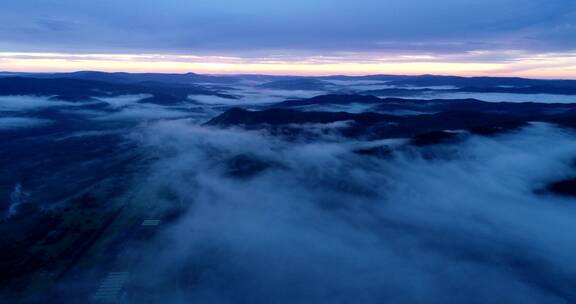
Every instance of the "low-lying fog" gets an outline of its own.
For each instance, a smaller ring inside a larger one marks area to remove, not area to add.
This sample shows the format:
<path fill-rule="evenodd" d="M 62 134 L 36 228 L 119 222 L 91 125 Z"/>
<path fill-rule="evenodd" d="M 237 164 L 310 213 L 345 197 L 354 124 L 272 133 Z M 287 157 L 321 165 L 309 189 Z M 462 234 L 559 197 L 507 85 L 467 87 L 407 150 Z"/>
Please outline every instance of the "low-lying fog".
<path fill-rule="evenodd" d="M 47 97 L 0 97 L 0 129 L 29 129 L 57 123 L 58 119 L 34 114 L 41 109 L 59 109 L 85 124 L 46 140 L 86 140 L 112 132 L 137 146 L 129 152 L 146 155 L 149 162 L 138 171 L 125 199 L 143 208 L 186 209 L 184 215 L 172 223 L 163 224 L 130 277 L 130 296 L 135 303 L 391 303 L 576 303 L 576 205 L 573 200 L 541 191 L 548 183 L 574 176 L 576 155 L 575 133 L 552 125 L 539 123 L 495 136 L 471 136 L 459 143 L 418 147 L 407 145 L 401 140 L 364 142 L 341 138 L 328 132 L 342 123 L 302 126 L 325 136 L 312 142 L 300 140 L 287 141 L 262 132 L 204 127 L 200 124 L 221 113 L 229 106 L 239 105 L 257 108 L 288 99 L 311 97 L 328 92 L 265 90 L 243 86 L 227 92 L 240 99 L 195 95 L 180 104 L 165 105 L 139 102 L 147 96 L 130 95 L 76 103 L 51 100 Z M 477 98 L 489 101 L 523 101 L 562 102 L 575 101 L 568 96 L 452 93 L 434 98 Z M 388 158 L 353 153 L 356 148 L 388 144 L 393 152 Z M 322 110 L 361 112 L 371 109 L 365 105 L 352 104 L 347 106 L 315 109 Z M 124 122 L 123 129 L 94 127 L 111 122 Z M 375 84 L 367 82 L 353 84 L 362 89 Z M 86 171 L 93 167 L 78 165 Z"/>
<path fill-rule="evenodd" d="M 525 94 L 503 93 L 472 93 L 458 92 L 456 93 L 443 93 L 423 94 L 419 96 L 412 96 L 407 98 L 438 99 L 463 99 L 470 98 L 477 99 L 489 102 L 527 102 L 550 103 L 576 103 L 576 96 L 570 95 L 542 94 Z"/>
<path fill-rule="evenodd" d="M 195 126 L 186 121 L 158 122 L 133 134 L 143 150 L 158 159 L 134 186 L 133 199 L 143 205 L 174 204 L 190 206 L 185 216 L 160 234 L 148 251 L 144 264 L 136 274 L 135 287 L 143 302 L 160 303 L 536 303 L 568 303 L 576 298 L 573 282 L 576 275 L 575 205 L 573 201 L 536 192 L 548 181 L 572 175 L 576 148 L 573 134 L 545 124 L 536 124 L 517 132 L 493 137 L 472 137 L 460 144 L 425 148 L 396 147 L 392 158 L 383 159 L 353 154 L 353 148 L 371 143 L 339 141 L 304 143 L 285 142 L 263 134 L 236 130 L 216 130 Z M 253 169 L 240 179 L 229 166 L 230 160 L 240 156 L 255 161 Z"/>

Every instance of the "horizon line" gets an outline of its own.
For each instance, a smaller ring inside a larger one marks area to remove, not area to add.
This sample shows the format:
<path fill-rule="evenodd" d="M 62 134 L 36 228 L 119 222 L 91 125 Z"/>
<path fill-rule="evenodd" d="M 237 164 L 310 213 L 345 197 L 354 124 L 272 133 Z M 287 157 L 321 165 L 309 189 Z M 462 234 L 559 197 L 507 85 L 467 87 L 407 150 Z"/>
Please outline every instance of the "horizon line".
<path fill-rule="evenodd" d="M 356 73 L 344 74 L 346 73 L 328 74 L 300 74 L 278 73 L 239 72 L 206 73 L 189 71 L 188 72 L 152 71 L 137 71 L 115 70 L 111 71 L 103 70 L 73 70 L 35 71 L 31 70 L 27 71 L 19 71 L 1 70 L 0 74 L 62 74 L 85 73 L 99 73 L 116 74 L 120 73 L 127 74 L 152 74 L 175 75 L 185 75 L 190 74 L 212 76 L 263 76 L 286 77 L 301 77 L 312 78 L 317 77 L 321 78 L 330 77 L 363 77 L 382 76 L 405 77 L 450 77 L 473 78 L 518 78 L 525 79 L 548 80 L 576 80 L 576 76 L 572 78 L 565 78 L 554 76 L 547 77 L 545 76 L 537 77 L 539 76 L 497 76 L 493 74 L 480 74 L 476 75 L 454 74 L 419 73 L 378 73 L 374 74 L 370 73 L 364 74 Z"/>
<path fill-rule="evenodd" d="M 267 75 L 290 76 L 330 76 L 334 75 L 361 76 L 382 74 L 415 76 L 420 75 L 437 75 L 438 71 L 445 75 L 457 75 L 461 77 L 513 77 L 543 79 L 576 79 L 576 52 L 561 54 L 522 54 L 499 60 L 488 60 L 477 56 L 494 56 L 503 54 L 468 53 L 450 56 L 411 56 L 399 54 L 393 55 L 372 55 L 360 54 L 336 57 L 320 56 L 288 56 L 284 58 L 203 56 L 187 55 L 153 54 L 88 54 L 24 52 L 0 52 L 0 70 L 27 73 L 68 73 L 80 71 L 90 71 L 136 73 L 186 73 L 192 71 L 196 73 L 212 75 Z"/>

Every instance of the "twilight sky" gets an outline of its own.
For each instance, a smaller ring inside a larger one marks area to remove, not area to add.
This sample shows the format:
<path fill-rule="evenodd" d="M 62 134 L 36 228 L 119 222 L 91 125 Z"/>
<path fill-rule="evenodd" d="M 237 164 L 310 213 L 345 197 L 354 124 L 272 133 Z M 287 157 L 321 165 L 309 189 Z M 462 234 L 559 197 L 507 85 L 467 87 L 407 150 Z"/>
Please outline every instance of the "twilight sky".
<path fill-rule="evenodd" d="M 321 74 L 425 73 L 477 75 L 518 75 L 522 76 L 576 78 L 576 0 L 272 0 L 104 0 L 90 1 L 68 0 L 19 0 L 0 2 L 0 70 L 21 71 L 61 71 L 84 70 L 235 73 Z"/>

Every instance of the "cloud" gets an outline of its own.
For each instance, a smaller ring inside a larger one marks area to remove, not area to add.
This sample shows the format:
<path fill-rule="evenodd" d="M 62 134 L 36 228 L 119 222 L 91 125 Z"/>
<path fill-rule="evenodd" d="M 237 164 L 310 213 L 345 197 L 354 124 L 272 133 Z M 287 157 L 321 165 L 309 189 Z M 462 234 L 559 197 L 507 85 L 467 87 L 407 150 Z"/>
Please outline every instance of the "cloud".
<path fill-rule="evenodd" d="M 130 122 L 144 120 L 171 119 L 173 118 L 196 117 L 203 120 L 210 111 L 194 105 L 165 106 L 147 103 L 139 103 L 140 100 L 151 95 L 141 94 L 139 95 L 127 95 L 112 97 L 107 97 L 99 98 L 97 102 L 69 102 L 52 100 L 48 97 L 28 96 L 0 96 L 0 110 L 9 115 L 32 113 L 48 108 L 58 108 L 60 112 L 69 115 L 79 115 L 92 119 L 102 121 L 125 121 Z M 11 126 L 15 127 L 29 125 L 39 125 L 50 120 L 22 117 L 4 117 L 3 121 L 6 127 Z M 108 108 L 100 109 L 91 109 L 84 107 L 93 105 L 102 102 L 108 104 Z"/>
<path fill-rule="evenodd" d="M 549 103 L 576 103 L 576 96 L 566 95 L 544 94 L 525 94 L 503 93 L 473 93 L 457 92 L 455 93 L 425 93 L 421 95 L 403 97 L 403 98 L 424 99 L 461 99 L 472 98 L 490 102 L 526 102 Z M 389 97 L 395 97 L 394 95 Z"/>
<path fill-rule="evenodd" d="M 293 90 L 276 90 L 255 88 L 247 86 L 236 86 L 228 93 L 239 97 L 239 99 L 229 99 L 216 96 L 198 95 L 189 96 L 189 98 L 200 103 L 210 105 L 254 105 L 276 103 L 291 99 L 311 98 L 317 96 L 326 94 L 328 91 Z"/>
<path fill-rule="evenodd" d="M 151 97 L 153 96 L 149 94 L 141 94 L 139 95 L 127 95 L 111 97 L 107 97 L 99 98 L 99 100 L 109 104 L 112 108 L 122 108 L 127 106 L 136 104 L 139 101 L 146 98 Z"/>
<path fill-rule="evenodd" d="M 9 130 L 27 128 L 32 128 L 44 126 L 52 122 L 50 120 L 34 118 L 22 117 L 0 117 L 0 130 Z"/>
<path fill-rule="evenodd" d="M 241 53 L 234 56 L 149 54 L 112 53 L 108 49 L 108 53 L 98 54 L 19 52 L 0 52 L 0 60 L 4 70 L 27 72 L 44 72 L 88 70 L 142 72 L 161 72 L 180 73 L 192 71 L 200 73 L 235 74 L 325 75 L 344 74 L 351 75 L 384 74 L 454 74 L 471 76 L 486 75 L 536 77 L 537 78 L 574 78 L 576 58 L 573 51 L 542 53 L 523 51 L 493 50 L 462 51 L 462 53 L 435 53 L 431 50 L 420 52 L 403 52 L 402 50 L 380 51 L 339 52 L 331 55 L 324 53 L 285 51 L 280 55 L 272 53 L 263 53 L 259 56 L 243 57 Z"/>
<path fill-rule="evenodd" d="M 188 97 L 190 99 L 197 102 L 202 104 L 213 105 L 229 105 L 242 104 L 245 102 L 241 102 L 235 99 L 226 98 L 217 96 L 201 95 L 192 95 Z"/>
<path fill-rule="evenodd" d="M 572 29 L 575 5 L 571 0 L 550 1 L 540 0 L 489 0 L 485 1 L 463 0 L 445 0 L 433 2 L 422 0 L 389 0 L 385 1 L 369 0 L 353 3 L 343 0 L 292 1 L 284 0 L 272 2 L 260 0 L 239 2 L 230 0 L 198 1 L 193 4 L 183 0 L 172 0 L 161 3 L 148 0 L 139 3 L 137 16 L 133 14 L 135 7 L 130 4 L 111 0 L 82 3 L 68 0 L 38 1 L 25 0 L 16 2 L 5 2 L 0 7 L 6 26 L 1 33 L 4 50 L 13 49 L 44 51 L 66 51 L 73 47 L 81 52 L 115 49 L 120 52 L 185 53 L 193 50 L 205 55 L 209 53 L 255 55 L 267 53 L 285 53 L 289 50 L 315 53 L 394 50 L 405 51 L 465 52 L 470 50 L 519 49 L 573 49 Z M 67 31 L 67 35 L 61 35 L 62 30 Z"/>
<path fill-rule="evenodd" d="M 98 102 L 103 102 L 108 104 L 108 108 L 99 110 L 83 110 L 75 111 L 75 113 L 84 115 L 91 119 L 102 121 L 124 121 L 128 122 L 152 120 L 167 119 L 190 117 L 205 117 L 204 109 L 196 106 L 183 104 L 175 106 L 167 105 L 161 105 L 149 103 L 141 103 L 140 101 L 153 95 L 145 94 L 140 94 L 136 95 L 126 95 L 111 97 L 98 98 Z"/>
<path fill-rule="evenodd" d="M 256 132 L 205 129 L 179 120 L 151 125 L 137 136 L 143 150 L 153 154 L 158 160 L 135 185 L 131 196 L 139 205 L 167 209 L 190 208 L 185 216 L 175 223 L 169 224 L 146 253 L 143 265 L 134 274 L 133 297 L 148 300 L 152 289 L 158 301 L 176 303 L 200 302 L 207 303 L 383 303 L 564 303 L 573 301 L 576 296 L 570 283 L 576 272 L 573 237 L 575 209 L 571 201 L 551 196 L 534 194 L 534 190 L 549 181 L 573 174 L 572 161 L 576 154 L 574 134 L 543 124 L 536 124 L 521 131 L 490 138 L 472 137 L 461 145 L 424 148 L 397 147 L 391 159 L 376 159 L 352 154 L 353 142 L 307 143 L 285 142 Z M 273 165 L 245 180 L 228 175 L 227 160 L 241 154 Z"/>
<path fill-rule="evenodd" d="M 125 107 L 115 112 L 86 112 L 86 114 L 94 115 L 95 119 L 103 121 L 127 121 L 152 120 L 176 118 L 181 118 L 198 115 L 196 113 L 190 112 L 180 109 L 151 105 L 145 105 L 147 106 Z"/>
<path fill-rule="evenodd" d="M 49 107 L 74 106 L 79 104 L 74 103 L 59 101 L 50 100 L 50 99 L 46 97 L 26 96 L 0 96 L 0 111 L 14 112 L 23 111 L 36 110 Z"/>

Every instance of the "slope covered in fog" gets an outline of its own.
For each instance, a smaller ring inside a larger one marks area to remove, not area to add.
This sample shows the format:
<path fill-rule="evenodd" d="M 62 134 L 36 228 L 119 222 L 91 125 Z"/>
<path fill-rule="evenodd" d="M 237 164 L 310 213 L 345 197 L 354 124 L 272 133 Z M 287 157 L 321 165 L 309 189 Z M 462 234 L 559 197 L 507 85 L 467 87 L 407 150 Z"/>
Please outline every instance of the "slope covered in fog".
<path fill-rule="evenodd" d="M 108 298 L 135 303 L 385 303 L 570 303 L 576 301 L 572 280 L 576 277 L 573 228 L 574 202 L 576 105 L 571 103 L 531 102 L 489 102 L 478 99 L 430 98 L 391 98 L 354 94 L 368 86 L 383 86 L 382 81 L 399 81 L 392 76 L 350 77 L 326 77 L 313 91 L 287 87 L 309 82 L 263 76 L 250 76 L 237 83 L 211 84 L 111 81 L 52 78 L 3 78 L 0 83 L 17 85 L 0 87 L 0 140 L 0 196 L 1 293 L 0 300 L 15 303 L 81 303 Z M 261 85 L 280 81 L 281 87 Z M 112 281 L 117 292 L 107 291 Z"/>
<path fill-rule="evenodd" d="M 540 192 L 548 182 L 574 174 L 573 160 L 576 154 L 572 133 L 549 125 L 538 124 L 492 138 L 475 136 L 457 144 L 416 147 L 399 142 L 367 142 L 344 139 L 326 142 L 288 142 L 257 132 L 208 129 L 179 122 L 153 125 L 141 138 L 144 151 L 152 150 L 160 158 L 137 187 L 140 191 L 134 199 L 157 204 L 184 204 L 189 209 L 181 219 L 159 235 L 138 273 L 133 295 L 136 301 L 168 299 L 176 303 L 189 301 L 250 303 L 345 302 L 380 303 L 385 300 L 400 303 L 489 303 L 493 302 L 562 303 L 573 301 L 576 296 L 570 282 L 575 272 L 571 255 L 574 238 L 572 234 L 574 211 L 572 200 Z M 387 145 L 391 152 L 383 158 L 353 152 L 373 145 Z M 245 174 L 235 175 L 238 156 L 253 165 L 244 168 Z M 171 196 L 157 196 L 167 190 Z"/>

